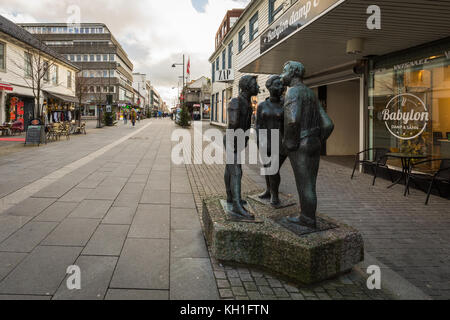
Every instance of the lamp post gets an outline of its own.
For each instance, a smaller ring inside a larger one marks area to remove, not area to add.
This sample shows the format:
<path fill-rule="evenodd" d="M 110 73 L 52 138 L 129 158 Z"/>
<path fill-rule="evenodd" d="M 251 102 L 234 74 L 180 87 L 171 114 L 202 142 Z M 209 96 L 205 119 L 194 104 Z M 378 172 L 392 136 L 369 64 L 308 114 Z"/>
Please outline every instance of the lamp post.
<path fill-rule="evenodd" d="M 182 91 L 184 94 L 185 80 L 185 56 L 183 53 L 183 62 L 181 63 L 174 63 L 172 66 L 172 68 L 176 68 L 176 66 L 182 66 L 183 68 L 183 84 Z M 184 99 L 182 103 L 182 109 L 184 106 Z"/>

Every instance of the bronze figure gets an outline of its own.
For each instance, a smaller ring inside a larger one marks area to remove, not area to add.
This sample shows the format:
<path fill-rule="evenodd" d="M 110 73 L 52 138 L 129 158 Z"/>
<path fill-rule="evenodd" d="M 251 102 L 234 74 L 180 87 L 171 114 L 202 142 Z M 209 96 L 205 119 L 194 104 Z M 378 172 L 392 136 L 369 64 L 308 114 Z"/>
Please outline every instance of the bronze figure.
<path fill-rule="evenodd" d="M 270 199 L 272 206 L 276 207 L 280 205 L 279 189 L 281 181 L 280 170 L 288 155 L 281 149 L 275 151 L 271 150 L 272 144 L 272 130 L 278 130 L 279 136 L 278 147 L 282 148 L 284 125 L 283 94 L 285 90 L 280 76 L 274 75 L 269 78 L 266 83 L 266 87 L 270 93 L 270 97 L 268 98 L 258 106 L 256 124 L 256 129 L 259 148 L 263 142 L 267 147 L 267 156 L 273 160 L 273 157 L 278 157 L 278 169 L 277 174 L 265 176 L 267 188 L 265 192 L 259 196 L 262 199 Z M 267 141 L 262 141 L 260 130 L 267 130 Z M 265 164 L 265 168 L 270 168 L 273 163 Z"/>
<path fill-rule="evenodd" d="M 283 84 L 289 87 L 286 95 L 284 112 L 285 114 L 284 147 L 286 148 L 294 173 L 297 187 L 301 204 L 301 212 L 299 216 L 288 218 L 289 222 L 316 229 L 317 225 L 316 213 L 317 209 L 317 201 L 316 184 L 320 161 L 322 143 L 326 141 L 334 130 L 334 124 L 324 110 L 314 92 L 303 83 L 305 73 L 305 69 L 302 63 L 292 61 L 285 64 L 283 72 L 281 76 Z"/>
<path fill-rule="evenodd" d="M 234 132 L 241 130 L 248 132 L 251 128 L 251 123 L 253 112 L 251 100 L 252 96 L 256 96 L 259 92 L 259 88 L 256 76 L 243 76 L 239 82 L 239 86 L 240 92 L 238 97 L 231 100 L 228 107 L 228 120 L 229 122 L 228 129 Z M 227 193 L 227 201 L 232 207 L 231 214 L 240 219 L 253 220 L 256 218 L 244 208 L 245 201 L 242 200 L 241 188 L 242 176 L 242 165 L 238 160 L 238 155 L 243 151 L 241 145 L 237 142 L 237 138 L 227 144 L 227 136 L 225 136 L 224 142 L 228 154 L 230 145 L 233 149 L 234 157 L 233 163 L 227 162 L 225 174 L 225 181 Z M 247 136 L 244 148 L 246 148 L 248 141 Z"/>

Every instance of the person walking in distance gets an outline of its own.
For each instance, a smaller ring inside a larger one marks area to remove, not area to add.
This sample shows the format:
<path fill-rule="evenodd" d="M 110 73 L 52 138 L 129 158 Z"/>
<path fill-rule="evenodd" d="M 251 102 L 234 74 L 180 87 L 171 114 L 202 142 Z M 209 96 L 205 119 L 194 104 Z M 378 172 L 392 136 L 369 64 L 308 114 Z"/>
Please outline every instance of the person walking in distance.
<path fill-rule="evenodd" d="M 123 110 L 123 115 L 124 125 L 127 125 L 128 121 L 128 113 L 126 109 Z"/>

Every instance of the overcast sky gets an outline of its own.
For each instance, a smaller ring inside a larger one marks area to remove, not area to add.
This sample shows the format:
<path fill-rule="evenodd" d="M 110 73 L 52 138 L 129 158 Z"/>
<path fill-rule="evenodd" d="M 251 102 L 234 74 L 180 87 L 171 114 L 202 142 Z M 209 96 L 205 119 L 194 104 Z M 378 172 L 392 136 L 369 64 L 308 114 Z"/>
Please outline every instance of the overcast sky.
<path fill-rule="evenodd" d="M 228 9 L 245 7 L 249 0 L 96 0 L 0 0 L 0 14 L 15 22 L 67 22 L 70 15 L 69 9 L 74 5 L 80 8 L 81 22 L 98 22 L 105 23 L 124 48 L 134 65 L 134 72 L 146 73 L 163 98 L 167 103 L 172 104 L 177 95 L 177 91 L 178 79 L 182 72 L 182 68 L 172 69 L 171 65 L 175 62 L 181 62 L 183 53 L 191 57 L 191 80 L 195 79 L 203 75 L 210 77 L 210 66 L 208 59 L 214 48 L 214 38 L 220 23 Z"/>

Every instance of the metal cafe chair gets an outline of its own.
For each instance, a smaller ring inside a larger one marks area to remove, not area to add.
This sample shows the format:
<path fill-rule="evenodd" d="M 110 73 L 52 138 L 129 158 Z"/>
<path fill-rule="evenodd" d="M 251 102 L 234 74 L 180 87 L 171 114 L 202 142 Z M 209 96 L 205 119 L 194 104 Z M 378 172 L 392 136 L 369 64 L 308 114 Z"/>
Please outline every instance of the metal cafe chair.
<path fill-rule="evenodd" d="M 450 184 L 450 159 L 433 159 L 431 160 L 427 160 L 415 163 L 412 163 L 407 177 L 407 185 L 405 193 L 409 192 L 411 182 L 418 180 L 424 181 L 429 183 L 425 205 L 428 205 L 433 188 L 434 186 L 438 191 L 440 196 L 443 196 L 440 188 L 438 182 Z M 416 173 L 417 166 L 427 164 L 431 164 L 439 161 L 441 162 L 440 167 L 436 172 L 430 174 L 422 173 Z M 417 187 L 419 185 L 416 183 Z"/>
<path fill-rule="evenodd" d="M 393 178 L 388 166 L 387 165 L 387 161 L 388 159 L 387 154 L 391 150 L 384 148 L 371 148 L 360 152 L 356 154 L 356 158 L 354 167 L 353 172 L 351 178 L 353 180 L 358 165 L 366 165 L 372 168 L 374 174 L 373 185 L 375 185 L 378 174 L 378 169 L 383 168 L 388 169 L 388 172 L 391 179 L 393 182 Z M 369 154 L 373 151 L 374 153 L 374 160 L 370 160 Z M 362 160 L 359 158 L 362 153 L 364 156 Z"/>

